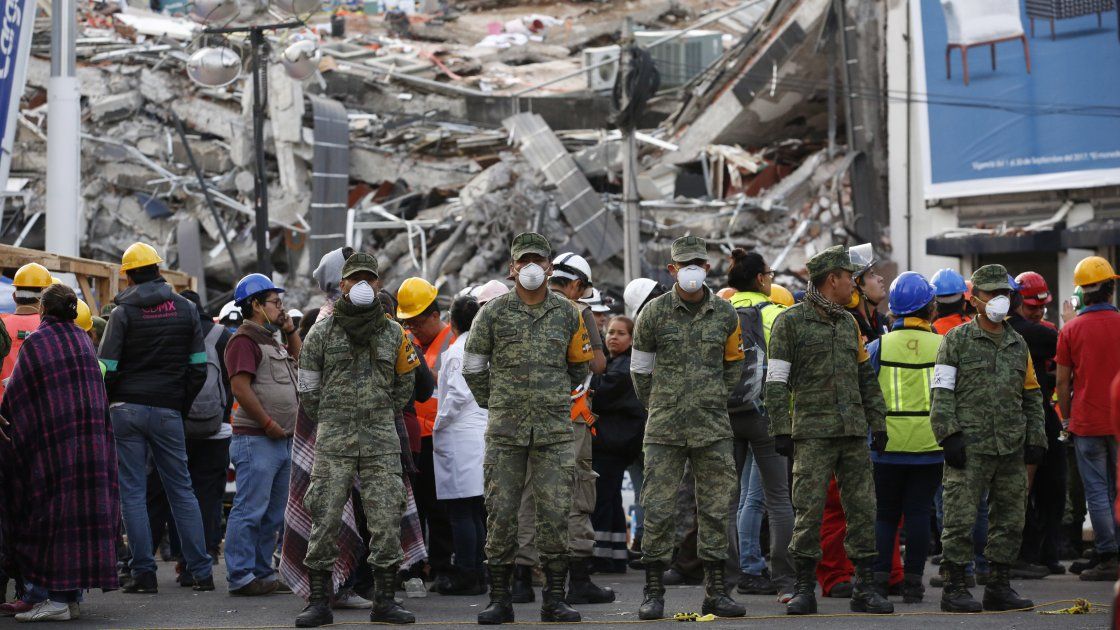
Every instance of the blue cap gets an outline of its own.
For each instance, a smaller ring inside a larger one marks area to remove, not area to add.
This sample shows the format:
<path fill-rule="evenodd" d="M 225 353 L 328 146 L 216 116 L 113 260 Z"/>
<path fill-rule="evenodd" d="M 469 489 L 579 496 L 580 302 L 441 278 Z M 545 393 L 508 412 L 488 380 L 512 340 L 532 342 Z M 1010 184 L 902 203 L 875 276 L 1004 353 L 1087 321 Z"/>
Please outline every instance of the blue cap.
<path fill-rule="evenodd" d="M 961 274 L 955 270 L 950 268 L 944 268 L 935 273 L 930 282 L 934 287 L 936 296 L 940 297 L 966 293 L 968 290 L 965 280 Z"/>
<path fill-rule="evenodd" d="M 1008 272 L 1007 277 L 1010 288 L 1012 292 L 1018 292 L 1022 289 L 1020 285 L 1012 275 Z"/>
<path fill-rule="evenodd" d="M 935 288 L 921 274 L 911 271 L 907 271 L 898 276 L 891 284 L 889 295 L 889 309 L 895 316 L 902 316 L 919 311 L 935 299 Z"/>
<path fill-rule="evenodd" d="M 283 293 L 285 289 L 275 286 L 271 279 L 264 275 L 259 273 L 254 273 L 246 276 L 239 281 L 236 286 L 234 292 L 234 301 L 239 306 L 254 296 L 264 292 L 272 292 Z"/>

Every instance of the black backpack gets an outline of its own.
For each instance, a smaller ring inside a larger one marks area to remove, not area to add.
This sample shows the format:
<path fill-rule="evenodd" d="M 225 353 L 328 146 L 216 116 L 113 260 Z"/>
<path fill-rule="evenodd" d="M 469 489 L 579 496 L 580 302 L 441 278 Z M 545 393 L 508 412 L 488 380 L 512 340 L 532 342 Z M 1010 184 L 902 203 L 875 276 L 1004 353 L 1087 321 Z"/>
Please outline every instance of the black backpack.
<path fill-rule="evenodd" d="M 754 411 L 763 412 L 763 389 L 767 367 L 766 354 L 766 343 L 762 318 L 762 309 L 772 304 L 768 300 L 749 306 L 735 308 L 739 319 L 745 356 L 742 372 L 739 382 L 730 393 L 728 399 L 728 412 Z"/>

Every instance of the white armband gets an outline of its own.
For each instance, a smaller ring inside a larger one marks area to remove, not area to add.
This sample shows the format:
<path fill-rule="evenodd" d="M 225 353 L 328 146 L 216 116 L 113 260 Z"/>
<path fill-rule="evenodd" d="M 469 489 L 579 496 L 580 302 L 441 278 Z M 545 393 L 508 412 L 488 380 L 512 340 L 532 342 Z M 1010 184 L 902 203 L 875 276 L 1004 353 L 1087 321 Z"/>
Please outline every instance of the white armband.
<path fill-rule="evenodd" d="M 462 372 L 465 374 L 472 374 L 484 372 L 490 364 L 490 355 L 483 355 L 466 352 L 464 354 Z"/>
<path fill-rule="evenodd" d="M 298 381 L 297 390 L 301 393 L 309 393 L 320 389 L 321 372 L 303 369 L 298 369 L 297 373 Z"/>
<path fill-rule="evenodd" d="M 651 352 L 641 351 L 636 349 L 632 349 L 631 360 L 631 372 L 633 373 L 646 375 L 651 374 L 654 370 L 656 359 L 656 352 Z"/>
<path fill-rule="evenodd" d="M 788 384 L 788 382 L 792 366 L 790 362 L 777 359 L 772 359 L 768 361 L 766 377 L 766 382 L 779 382 Z"/>
<path fill-rule="evenodd" d="M 935 364 L 933 379 L 931 384 L 931 388 L 940 388 L 952 391 L 955 391 L 956 380 L 957 376 L 957 368 L 943 364 Z"/>

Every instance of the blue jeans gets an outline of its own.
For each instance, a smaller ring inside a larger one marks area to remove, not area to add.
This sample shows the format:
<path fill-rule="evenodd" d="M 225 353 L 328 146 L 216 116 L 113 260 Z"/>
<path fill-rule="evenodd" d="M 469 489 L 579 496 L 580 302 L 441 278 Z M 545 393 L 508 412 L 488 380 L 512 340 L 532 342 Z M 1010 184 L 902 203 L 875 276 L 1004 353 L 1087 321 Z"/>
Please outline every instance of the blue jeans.
<path fill-rule="evenodd" d="M 1115 440 L 1109 436 L 1095 436 L 1087 437 L 1074 435 L 1073 440 L 1079 472 L 1083 483 L 1088 510 L 1095 537 L 1095 548 L 1098 554 L 1117 554 L 1116 524 L 1113 507 L 1116 497 L 1116 466 L 1117 448 Z"/>
<path fill-rule="evenodd" d="M 167 495 L 180 540 L 186 567 L 196 579 L 206 579 L 212 576 L 211 558 L 206 551 L 201 514 L 191 483 L 187 465 L 182 417 L 178 410 L 125 403 L 111 406 L 110 411 L 117 453 L 119 484 L 124 524 L 132 555 L 130 567 L 133 576 L 157 571 L 153 555 L 151 530 L 147 510 L 147 462 L 151 454 Z"/>
<path fill-rule="evenodd" d="M 284 512 L 288 496 L 291 461 L 291 439 L 275 440 L 265 436 L 235 435 L 230 441 L 230 460 L 236 471 L 237 490 L 227 522 L 225 556 L 229 589 L 234 590 L 244 587 L 256 579 L 267 582 L 273 580 L 272 558 L 284 520 Z"/>
<path fill-rule="evenodd" d="M 744 574 L 758 576 L 762 575 L 766 565 L 760 546 L 760 533 L 765 504 L 762 479 L 756 460 L 749 451 L 744 462 L 740 483 L 740 494 L 737 515 L 737 524 L 740 554 L 739 563 L 740 569 Z"/>

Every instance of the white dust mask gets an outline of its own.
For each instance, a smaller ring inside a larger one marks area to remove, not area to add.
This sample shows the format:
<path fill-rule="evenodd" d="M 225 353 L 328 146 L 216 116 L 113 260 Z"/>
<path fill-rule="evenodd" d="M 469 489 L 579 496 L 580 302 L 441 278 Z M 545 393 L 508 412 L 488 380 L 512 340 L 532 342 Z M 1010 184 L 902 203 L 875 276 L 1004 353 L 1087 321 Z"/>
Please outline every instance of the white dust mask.
<path fill-rule="evenodd" d="M 525 290 L 533 291 L 541 287 L 545 280 L 545 273 L 543 268 L 539 265 L 535 263 L 530 263 L 523 266 L 518 272 L 518 282 Z"/>
<path fill-rule="evenodd" d="M 690 265 L 679 270 L 677 276 L 677 283 L 685 293 L 694 293 L 703 289 L 704 283 L 707 273 L 703 267 L 696 265 Z"/>

